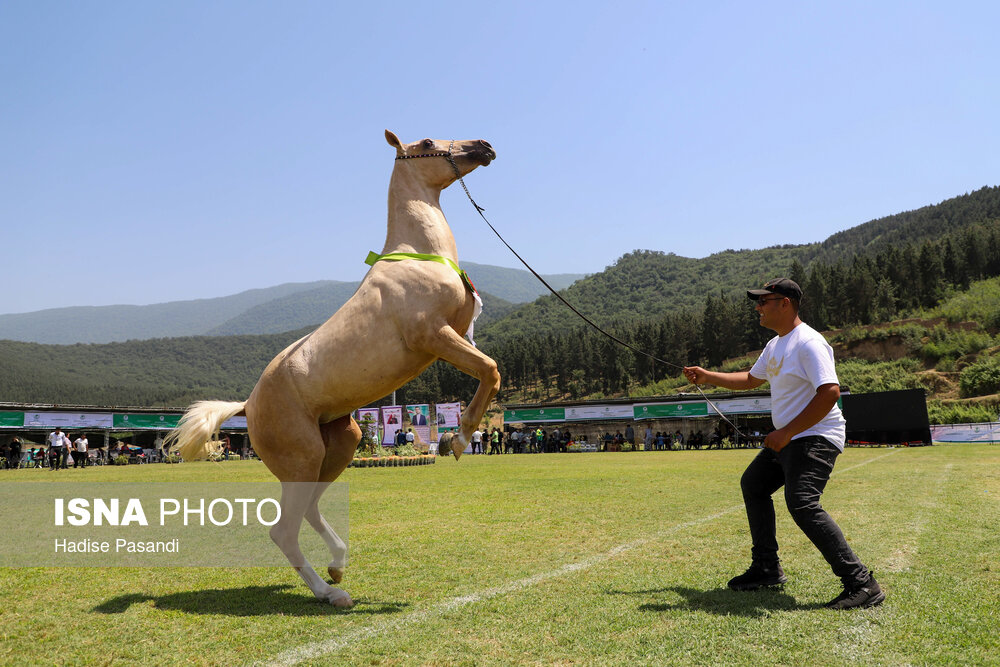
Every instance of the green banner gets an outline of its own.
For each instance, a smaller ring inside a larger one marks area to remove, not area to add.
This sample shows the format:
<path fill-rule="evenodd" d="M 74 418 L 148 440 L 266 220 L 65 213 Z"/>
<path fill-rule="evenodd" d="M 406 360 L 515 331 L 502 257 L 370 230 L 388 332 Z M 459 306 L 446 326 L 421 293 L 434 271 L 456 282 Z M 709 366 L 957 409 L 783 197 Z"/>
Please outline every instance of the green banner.
<path fill-rule="evenodd" d="M 172 429 L 176 427 L 180 419 L 180 415 L 138 413 L 140 414 L 114 414 L 113 423 L 113 428 L 157 429 Z"/>
<path fill-rule="evenodd" d="M 633 406 L 634 419 L 671 418 L 682 418 L 704 416 L 708 415 L 707 402 L 685 402 L 683 403 L 648 404 Z"/>
<path fill-rule="evenodd" d="M 508 423 L 527 422 L 565 421 L 565 408 L 539 408 L 537 409 L 513 409 L 504 411 L 504 421 Z"/>
<path fill-rule="evenodd" d="M 23 427 L 24 423 L 24 412 L 12 412 L 0 411 L 0 427 Z"/>

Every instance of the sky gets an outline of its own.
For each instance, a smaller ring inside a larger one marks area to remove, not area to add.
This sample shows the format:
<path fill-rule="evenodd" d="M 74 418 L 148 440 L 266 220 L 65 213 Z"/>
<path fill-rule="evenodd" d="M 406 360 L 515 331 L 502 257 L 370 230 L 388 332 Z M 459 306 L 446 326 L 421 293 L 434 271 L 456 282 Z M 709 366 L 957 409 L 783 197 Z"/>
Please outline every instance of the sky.
<path fill-rule="evenodd" d="M 361 279 L 366 254 L 384 243 L 387 189 L 395 155 L 383 136 L 391 128 L 405 143 L 422 139 L 487 139 L 497 151 L 497 161 L 465 178 L 473 196 L 508 242 L 540 273 L 594 273 L 637 248 L 703 258 L 719 251 L 821 241 L 837 231 L 1000 183 L 999 3 L 991 2 L 629 2 L 251 2 L 67 2 L 10 0 L 0 3 L 0 238 L 3 251 L 0 314 L 60 307 L 150 303 L 216 297 L 289 282 Z M 464 261 L 518 268 L 520 264 L 482 222 L 457 184 L 443 193 L 442 204 Z"/>

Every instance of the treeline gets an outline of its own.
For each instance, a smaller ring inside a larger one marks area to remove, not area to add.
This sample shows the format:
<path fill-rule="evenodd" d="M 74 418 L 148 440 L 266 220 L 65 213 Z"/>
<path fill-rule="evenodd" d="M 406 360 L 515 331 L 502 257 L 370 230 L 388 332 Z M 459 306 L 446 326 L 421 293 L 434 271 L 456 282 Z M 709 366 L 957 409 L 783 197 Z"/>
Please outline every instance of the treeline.
<path fill-rule="evenodd" d="M 304 334 L 307 330 L 273 335 L 251 336 L 170 338 L 102 344 L 48 345 L 0 340 L 0 396 L 6 402 L 45 403 L 65 405 L 145 406 L 180 407 L 200 399 L 243 400 L 247 397 L 267 363 L 286 346 Z"/>
<path fill-rule="evenodd" d="M 816 261 L 806 270 L 798 263 L 793 263 L 789 276 L 803 287 L 802 318 L 818 329 L 836 328 L 852 324 L 867 324 L 893 320 L 900 314 L 933 307 L 951 292 L 967 290 L 971 282 L 1000 275 L 1000 218 L 985 224 L 977 224 L 943 236 L 937 240 L 887 246 L 874 253 L 858 255 L 850 262 L 838 261 L 832 264 Z"/>

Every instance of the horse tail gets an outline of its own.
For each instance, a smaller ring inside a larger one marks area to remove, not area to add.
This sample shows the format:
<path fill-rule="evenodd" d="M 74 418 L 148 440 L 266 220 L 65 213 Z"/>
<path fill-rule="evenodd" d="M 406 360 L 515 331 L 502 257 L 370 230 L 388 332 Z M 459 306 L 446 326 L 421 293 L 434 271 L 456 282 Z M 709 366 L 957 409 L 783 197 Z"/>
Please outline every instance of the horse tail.
<path fill-rule="evenodd" d="M 200 401 L 191 405 L 182 417 L 178 425 L 164 440 L 164 448 L 170 451 L 179 453 L 184 460 L 189 461 L 206 459 L 216 448 L 213 444 L 223 422 L 243 412 L 246 402 Z"/>

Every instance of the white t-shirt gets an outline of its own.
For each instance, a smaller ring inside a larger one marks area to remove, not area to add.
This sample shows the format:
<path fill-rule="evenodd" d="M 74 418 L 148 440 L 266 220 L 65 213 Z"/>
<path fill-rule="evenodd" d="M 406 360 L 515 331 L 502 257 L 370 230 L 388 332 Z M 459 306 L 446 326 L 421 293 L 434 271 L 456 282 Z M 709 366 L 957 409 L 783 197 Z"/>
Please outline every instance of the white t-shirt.
<path fill-rule="evenodd" d="M 76 451 L 81 452 L 88 452 L 89 441 L 85 438 L 79 438 L 73 442 L 76 447 Z"/>
<path fill-rule="evenodd" d="M 482 434 L 479 430 L 475 430 L 471 437 L 471 441 L 474 442 L 481 442 L 482 438 Z"/>
<path fill-rule="evenodd" d="M 772 405 L 772 422 L 776 428 L 782 428 L 799 415 L 815 395 L 817 389 L 824 384 L 840 384 L 835 369 L 833 350 L 820 333 L 805 324 L 800 324 L 784 336 L 777 336 L 770 340 L 761 355 L 750 370 L 750 376 L 770 382 Z M 845 429 L 846 422 L 839 407 L 835 405 L 820 422 L 792 437 L 797 438 L 816 435 L 826 438 L 843 451 L 846 434 Z"/>
<path fill-rule="evenodd" d="M 57 448 L 64 446 L 64 434 L 60 432 L 52 432 L 48 435 L 48 439 L 50 447 Z"/>

